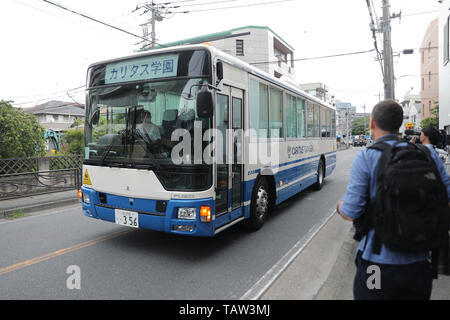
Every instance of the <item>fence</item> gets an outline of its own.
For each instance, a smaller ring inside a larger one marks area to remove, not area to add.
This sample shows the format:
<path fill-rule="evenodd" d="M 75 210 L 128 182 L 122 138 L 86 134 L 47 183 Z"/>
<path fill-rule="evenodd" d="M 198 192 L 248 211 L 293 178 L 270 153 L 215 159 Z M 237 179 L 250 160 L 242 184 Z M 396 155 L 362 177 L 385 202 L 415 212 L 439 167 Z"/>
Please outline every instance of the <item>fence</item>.
<path fill-rule="evenodd" d="M 81 184 L 81 172 L 83 157 L 82 155 L 70 155 L 66 156 L 45 157 L 37 158 L 0 159 L 0 200 L 16 198 L 54 192 L 80 188 Z"/>

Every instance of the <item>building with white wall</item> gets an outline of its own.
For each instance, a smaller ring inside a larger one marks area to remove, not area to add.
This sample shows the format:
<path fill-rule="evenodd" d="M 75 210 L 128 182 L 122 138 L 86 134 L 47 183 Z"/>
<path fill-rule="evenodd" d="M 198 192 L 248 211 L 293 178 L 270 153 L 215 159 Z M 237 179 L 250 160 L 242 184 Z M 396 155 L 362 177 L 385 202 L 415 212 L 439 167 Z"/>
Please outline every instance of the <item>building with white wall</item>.
<path fill-rule="evenodd" d="M 267 26 L 245 26 L 229 30 L 200 36 L 164 44 L 164 47 L 191 44 L 208 43 L 215 47 L 252 65 L 278 78 L 285 77 L 295 80 L 294 60 L 294 48 L 291 46 L 282 38 Z"/>
<path fill-rule="evenodd" d="M 428 27 L 422 42 L 420 50 L 421 58 L 421 93 L 422 101 L 421 112 L 422 118 L 432 117 L 431 111 L 439 100 L 439 60 L 438 55 L 439 43 L 438 20 L 437 18 L 432 21 Z"/>
<path fill-rule="evenodd" d="M 403 108 L 403 112 L 404 118 L 402 125 L 399 130 L 400 133 L 403 133 L 406 128 L 406 123 L 413 123 L 415 131 L 420 129 L 420 123 L 422 119 L 422 115 L 423 105 L 421 99 L 421 95 L 409 92 L 405 94 L 404 98 L 400 104 Z"/>
<path fill-rule="evenodd" d="M 337 124 L 337 134 L 342 136 L 342 137 L 351 135 L 352 127 L 352 122 L 356 116 L 356 107 L 351 105 L 351 103 L 341 102 L 340 100 L 336 100 L 335 103 L 336 108 Z"/>
<path fill-rule="evenodd" d="M 318 98 L 323 101 L 328 103 L 333 104 L 333 100 L 334 96 L 329 95 L 329 87 L 322 83 L 307 83 L 305 84 L 299 84 L 300 88 L 304 91 Z"/>
<path fill-rule="evenodd" d="M 450 0 L 440 0 L 439 12 L 439 125 L 440 129 L 446 129 L 447 133 L 450 133 L 450 33 L 449 29 L 450 27 Z"/>

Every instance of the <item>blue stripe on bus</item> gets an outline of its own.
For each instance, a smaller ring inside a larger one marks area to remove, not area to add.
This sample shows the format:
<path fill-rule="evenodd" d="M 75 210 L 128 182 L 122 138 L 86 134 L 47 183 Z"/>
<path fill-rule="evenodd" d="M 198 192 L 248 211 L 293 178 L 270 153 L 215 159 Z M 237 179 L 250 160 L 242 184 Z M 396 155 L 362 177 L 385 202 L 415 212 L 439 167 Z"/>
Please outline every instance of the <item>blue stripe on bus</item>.
<path fill-rule="evenodd" d="M 316 156 L 311 156 L 309 157 L 291 161 L 290 162 L 286 162 L 278 165 L 275 165 L 271 166 L 271 169 L 274 169 L 284 167 L 295 163 L 299 163 L 302 162 L 318 157 L 322 156 L 320 155 L 314 155 Z M 324 154 L 326 159 L 330 157 L 336 157 L 336 151 L 332 152 L 329 152 Z M 261 172 L 261 169 L 256 169 L 254 170 L 248 171 L 247 175 L 258 174 Z"/>
<path fill-rule="evenodd" d="M 316 172 L 320 156 L 319 155 L 309 157 L 284 163 L 271 167 L 271 169 L 284 167 L 296 163 L 300 163 L 312 159 L 317 158 L 317 161 L 312 161 L 308 163 L 300 164 L 291 168 L 281 170 L 275 173 L 274 176 L 276 188 L 280 186 L 280 180 L 285 185 L 303 176 Z M 285 200 L 291 196 L 301 191 L 315 183 L 316 179 L 316 175 L 313 174 L 281 190 L 277 191 L 277 204 Z M 334 170 L 336 162 L 336 152 L 325 153 L 326 159 L 326 170 L 326 177 Z M 250 202 L 254 184 L 257 179 L 251 179 L 253 180 L 244 181 L 244 202 L 249 200 Z M 261 169 L 252 171 L 259 173 Z M 283 195 L 285 194 L 289 195 L 286 197 Z"/>

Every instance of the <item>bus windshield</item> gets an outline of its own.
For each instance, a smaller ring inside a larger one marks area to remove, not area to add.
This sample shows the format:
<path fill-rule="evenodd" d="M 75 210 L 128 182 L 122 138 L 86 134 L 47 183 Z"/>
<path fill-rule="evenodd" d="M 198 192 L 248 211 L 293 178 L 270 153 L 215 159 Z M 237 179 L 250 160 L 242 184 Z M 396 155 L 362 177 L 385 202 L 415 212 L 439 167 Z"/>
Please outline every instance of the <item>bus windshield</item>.
<path fill-rule="evenodd" d="M 91 89 L 88 98 L 85 138 L 85 160 L 101 165 L 121 164 L 130 166 L 135 165 L 143 165 L 158 168 L 162 165 L 174 164 L 171 157 L 173 147 L 180 141 L 172 141 L 172 134 L 177 129 L 183 129 L 193 133 L 194 123 L 197 128 L 200 124 L 203 131 L 210 128 L 210 119 L 197 117 L 196 106 L 196 95 L 201 85 L 207 81 L 199 78 L 184 80 L 176 80 L 136 84 L 127 84 L 119 86 Z M 191 139 L 195 138 L 191 133 Z"/>

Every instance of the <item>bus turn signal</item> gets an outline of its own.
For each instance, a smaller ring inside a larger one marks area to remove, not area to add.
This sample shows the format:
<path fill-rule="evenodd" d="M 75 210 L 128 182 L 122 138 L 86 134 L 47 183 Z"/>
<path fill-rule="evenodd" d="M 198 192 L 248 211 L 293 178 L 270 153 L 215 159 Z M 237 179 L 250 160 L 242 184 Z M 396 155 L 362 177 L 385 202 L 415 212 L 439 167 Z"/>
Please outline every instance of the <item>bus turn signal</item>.
<path fill-rule="evenodd" d="M 211 213 L 210 206 L 201 206 L 200 209 L 200 221 L 203 222 L 210 222 L 211 220 Z"/>

